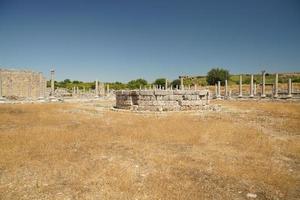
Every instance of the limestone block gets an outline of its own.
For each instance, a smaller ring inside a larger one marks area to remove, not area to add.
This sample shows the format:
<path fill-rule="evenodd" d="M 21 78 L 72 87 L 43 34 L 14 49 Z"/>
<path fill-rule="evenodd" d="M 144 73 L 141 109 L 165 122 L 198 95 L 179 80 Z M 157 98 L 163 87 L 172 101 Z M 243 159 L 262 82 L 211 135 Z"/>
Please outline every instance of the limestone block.
<path fill-rule="evenodd" d="M 153 96 L 154 95 L 154 91 L 152 90 L 141 90 L 140 92 L 139 90 L 139 95 L 146 96 Z"/>
<path fill-rule="evenodd" d="M 173 93 L 173 91 L 171 90 L 155 90 L 154 93 L 156 95 L 162 95 L 160 96 L 168 95 L 172 95 Z"/>
<path fill-rule="evenodd" d="M 121 91 L 116 91 L 116 96 L 120 96 L 123 95 L 121 96 L 125 95 L 129 95 L 130 93 L 130 91 L 126 90 L 119 90 Z"/>
<path fill-rule="evenodd" d="M 139 96 L 139 100 L 148 101 L 152 101 L 156 100 L 156 98 L 153 94 L 152 96 Z"/>
<path fill-rule="evenodd" d="M 197 101 L 184 100 L 180 101 L 179 100 L 179 105 L 182 106 L 198 106 L 203 105 L 203 101 L 199 100 L 200 101 Z"/>
<path fill-rule="evenodd" d="M 199 96 L 197 95 L 184 95 L 183 98 L 183 100 L 198 100 L 199 98 Z"/>
<path fill-rule="evenodd" d="M 185 95 L 186 93 L 186 91 L 184 90 L 173 90 L 173 94 L 176 95 Z"/>

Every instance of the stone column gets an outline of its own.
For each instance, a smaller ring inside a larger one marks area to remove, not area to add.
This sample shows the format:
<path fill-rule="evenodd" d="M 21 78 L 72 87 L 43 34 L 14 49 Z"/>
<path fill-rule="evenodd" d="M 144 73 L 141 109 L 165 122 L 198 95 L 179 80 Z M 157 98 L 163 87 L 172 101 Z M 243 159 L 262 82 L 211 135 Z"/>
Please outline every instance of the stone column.
<path fill-rule="evenodd" d="M 95 82 L 95 96 L 98 97 L 99 95 L 98 81 L 97 79 Z"/>
<path fill-rule="evenodd" d="M 242 97 L 243 96 L 242 89 L 242 75 L 240 75 L 239 78 L 239 97 Z"/>
<path fill-rule="evenodd" d="M 51 72 L 51 91 L 50 96 L 54 96 L 54 89 L 55 91 L 54 86 L 54 76 L 55 70 L 52 69 Z"/>
<path fill-rule="evenodd" d="M 209 105 L 209 94 L 210 96 L 209 90 L 207 90 L 206 97 L 206 105 Z"/>
<path fill-rule="evenodd" d="M 180 84 L 181 82 L 180 89 L 183 90 L 184 90 L 184 86 L 183 77 L 180 77 Z"/>
<path fill-rule="evenodd" d="M 225 94 L 224 95 L 226 99 L 228 96 L 228 82 L 229 81 L 225 80 Z"/>
<path fill-rule="evenodd" d="M 256 87 L 257 87 L 256 83 L 254 83 L 253 92 L 254 96 L 256 96 L 257 92 L 256 91 Z"/>
<path fill-rule="evenodd" d="M 254 76 L 255 75 L 251 74 L 250 88 L 250 96 L 251 98 L 254 97 L 253 90 L 254 90 L 253 86 L 254 82 Z"/>
<path fill-rule="evenodd" d="M 217 90 L 217 98 L 219 98 L 220 100 L 221 96 L 221 81 L 218 81 Z"/>
<path fill-rule="evenodd" d="M 169 80 L 165 79 L 165 90 L 169 89 L 168 88 L 168 81 Z"/>
<path fill-rule="evenodd" d="M 288 97 L 291 98 L 292 96 L 292 82 L 290 77 L 288 80 Z"/>
<path fill-rule="evenodd" d="M 218 87 L 216 82 L 215 85 L 215 97 L 218 98 Z"/>
<path fill-rule="evenodd" d="M 262 86 L 261 97 L 264 98 L 266 97 L 265 90 L 265 71 L 262 71 Z"/>
<path fill-rule="evenodd" d="M 110 90 L 109 85 L 108 83 L 106 86 L 106 93 L 109 94 Z"/>
<path fill-rule="evenodd" d="M 274 98 L 278 98 L 278 73 L 276 73 L 275 78 L 275 83 L 274 94 Z"/>

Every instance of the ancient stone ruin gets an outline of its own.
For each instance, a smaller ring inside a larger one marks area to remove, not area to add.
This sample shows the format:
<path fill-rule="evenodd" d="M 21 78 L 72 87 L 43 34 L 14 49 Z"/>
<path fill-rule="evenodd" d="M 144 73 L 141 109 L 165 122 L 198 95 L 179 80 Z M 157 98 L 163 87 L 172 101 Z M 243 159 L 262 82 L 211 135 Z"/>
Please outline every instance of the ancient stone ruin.
<path fill-rule="evenodd" d="M 207 90 L 163 90 L 149 89 L 151 90 L 146 90 L 116 91 L 116 108 L 131 110 L 146 111 L 169 111 L 190 110 L 194 110 L 201 109 L 208 104 L 209 91 Z"/>
<path fill-rule="evenodd" d="M 4 98 L 9 99 L 39 99 L 37 98 L 45 97 L 46 89 L 46 80 L 40 72 L 27 71 L 23 70 L 16 70 L 0 69 L 0 98 L 6 97 Z"/>
<path fill-rule="evenodd" d="M 292 79 L 290 78 L 288 79 L 287 86 L 285 90 L 279 90 L 278 83 L 278 79 L 279 75 L 277 72 L 275 75 L 275 79 L 274 83 L 268 84 L 268 85 L 272 87 L 272 89 L 271 93 L 267 94 L 266 91 L 266 71 L 262 71 L 262 78 L 261 76 L 262 83 L 258 86 L 260 87 L 260 91 L 257 90 L 257 85 L 254 81 L 254 75 L 252 74 L 251 73 L 249 92 L 250 93 L 244 94 L 243 89 L 243 75 L 239 75 L 239 85 L 238 94 L 234 96 L 229 89 L 228 82 L 228 80 L 225 80 L 224 91 L 222 96 L 221 91 L 221 81 L 217 81 L 219 82 L 215 85 L 215 91 L 214 98 L 217 99 L 226 99 L 237 98 L 241 99 L 246 98 L 256 98 L 263 99 L 267 98 L 276 99 L 280 99 L 299 98 L 300 94 L 299 92 L 295 91 L 293 91 L 292 83 Z"/>

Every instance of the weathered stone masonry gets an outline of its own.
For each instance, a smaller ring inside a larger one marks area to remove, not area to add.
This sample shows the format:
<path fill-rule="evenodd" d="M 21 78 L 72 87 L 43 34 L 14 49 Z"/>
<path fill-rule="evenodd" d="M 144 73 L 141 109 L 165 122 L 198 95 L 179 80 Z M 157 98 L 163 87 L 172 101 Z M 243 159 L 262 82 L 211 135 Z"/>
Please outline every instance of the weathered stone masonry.
<path fill-rule="evenodd" d="M 189 110 L 193 110 L 200 109 L 204 106 L 208 104 L 209 90 L 133 90 L 129 91 L 116 91 L 116 108 L 132 110 L 158 111 L 170 111 Z"/>
<path fill-rule="evenodd" d="M 20 70 L 14 70 L 0 69 L 0 96 L 8 98 L 12 97 L 23 98 L 31 98 L 35 99 L 41 97 L 45 97 L 46 87 L 46 80 L 40 72 L 36 72 Z"/>

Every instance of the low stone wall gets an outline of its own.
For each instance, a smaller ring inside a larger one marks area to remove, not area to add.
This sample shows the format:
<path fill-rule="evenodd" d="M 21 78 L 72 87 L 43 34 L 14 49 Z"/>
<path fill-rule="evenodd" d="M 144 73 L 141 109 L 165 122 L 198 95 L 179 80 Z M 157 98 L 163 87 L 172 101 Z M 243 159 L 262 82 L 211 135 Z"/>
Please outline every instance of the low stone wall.
<path fill-rule="evenodd" d="M 204 106 L 208 104 L 209 90 L 133 90 L 129 91 L 127 90 L 125 91 L 116 91 L 116 108 L 123 109 L 131 110 L 160 111 L 168 111 L 191 110 L 195 110 L 200 109 Z"/>

